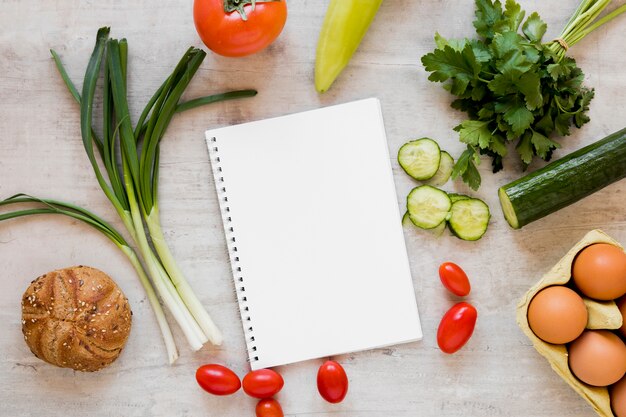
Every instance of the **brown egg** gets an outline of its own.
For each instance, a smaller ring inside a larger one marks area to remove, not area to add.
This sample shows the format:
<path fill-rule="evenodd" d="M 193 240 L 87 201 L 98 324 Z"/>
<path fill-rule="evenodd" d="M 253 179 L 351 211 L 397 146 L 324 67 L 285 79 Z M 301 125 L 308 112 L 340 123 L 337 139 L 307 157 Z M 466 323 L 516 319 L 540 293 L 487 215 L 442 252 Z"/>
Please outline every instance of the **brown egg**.
<path fill-rule="evenodd" d="M 621 328 L 617 331 L 624 337 L 626 337 L 626 296 L 625 296 L 615 301 L 619 309 L 622 316 L 622 320 L 623 322 Z"/>
<path fill-rule="evenodd" d="M 626 253 L 620 248 L 610 244 L 600 243 L 589 246 L 581 251 L 577 256 L 574 261 L 572 269 L 572 278 L 582 293 L 591 298 L 602 300 L 610 300 L 618 298 L 626 293 Z"/>
<path fill-rule="evenodd" d="M 590 385 L 597 386 L 608 386 L 620 380 L 626 372 L 626 346 L 618 336 L 611 332 L 606 330 L 587 330 L 568 347 L 570 371 L 582 381 Z"/>
<path fill-rule="evenodd" d="M 533 297 L 528 308 L 528 320 L 530 327 L 537 337 L 549 343 L 558 344 L 569 343 L 581 335 L 585 328 L 588 317 L 587 309 L 582 299 L 575 291 L 563 286 L 552 286 L 542 290 Z"/>
<path fill-rule="evenodd" d="M 610 388 L 611 407 L 616 417 L 626 417 L 626 376 Z"/>

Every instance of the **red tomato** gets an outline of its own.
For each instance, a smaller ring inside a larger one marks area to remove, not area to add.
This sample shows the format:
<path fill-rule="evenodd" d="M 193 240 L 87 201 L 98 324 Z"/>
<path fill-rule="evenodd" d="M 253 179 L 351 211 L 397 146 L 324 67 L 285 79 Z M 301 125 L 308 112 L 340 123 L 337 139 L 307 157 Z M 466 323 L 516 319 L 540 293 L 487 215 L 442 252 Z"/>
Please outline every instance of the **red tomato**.
<path fill-rule="evenodd" d="M 284 381 L 281 375 L 274 371 L 269 369 L 260 369 L 262 370 L 250 371 L 243 379 L 243 390 L 250 396 L 261 399 L 270 398 L 279 392 L 282 388 L 284 384 Z"/>
<path fill-rule="evenodd" d="M 440 348 L 443 352 L 451 354 L 459 350 L 470 338 L 473 332 L 477 318 L 477 310 L 470 304 L 465 302 L 461 302 L 456 304 L 446 312 L 439 325 L 437 336 L 437 341 Z"/>
<path fill-rule="evenodd" d="M 242 386 L 239 377 L 231 370 L 221 365 L 215 364 L 208 364 L 200 367 L 196 372 L 196 378 L 199 385 L 208 392 L 215 395 L 229 395 L 235 393 Z"/>
<path fill-rule="evenodd" d="M 334 361 L 328 361 L 319 367 L 317 378 L 317 385 L 320 395 L 327 401 L 331 403 L 340 403 L 345 397 L 348 390 L 348 379 L 345 371 L 341 365 Z"/>
<path fill-rule="evenodd" d="M 207 47 L 218 54 L 231 57 L 250 55 L 263 49 L 273 42 L 281 32 L 285 24 L 287 16 L 286 0 L 261 2 L 257 1 L 253 9 L 252 2 L 243 0 L 194 0 L 194 20 L 197 32 Z M 240 2 L 243 14 L 235 9 Z M 229 10 L 235 11 L 226 12 L 228 6 L 232 6 Z"/>
<path fill-rule="evenodd" d="M 256 417 L 284 417 L 284 414 L 280 405 L 279 402 L 273 399 L 264 399 L 259 401 L 256 407 Z"/>
<path fill-rule="evenodd" d="M 465 272 L 457 265 L 451 262 L 445 262 L 439 266 L 439 276 L 444 287 L 457 296 L 467 296 L 470 292 L 471 288 L 469 280 Z"/>

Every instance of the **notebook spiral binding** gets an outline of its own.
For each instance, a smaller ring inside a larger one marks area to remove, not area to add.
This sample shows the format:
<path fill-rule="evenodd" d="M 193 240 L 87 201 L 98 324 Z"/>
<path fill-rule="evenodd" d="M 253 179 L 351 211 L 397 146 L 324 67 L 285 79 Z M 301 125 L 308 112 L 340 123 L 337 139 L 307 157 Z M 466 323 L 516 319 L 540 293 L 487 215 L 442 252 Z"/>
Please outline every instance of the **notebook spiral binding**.
<path fill-rule="evenodd" d="M 219 149 L 216 137 L 209 137 L 207 141 L 216 190 L 223 222 L 233 275 L 235 282 L 235 291 L 237 296 L 248 355 L 248 362 L 255 362 L 259 360 L 253 326 L 245 286 L 245 281 L 238 253 L 236 241 L 235 232 L 228 202 L 227 189 L 219 155 Z"/>

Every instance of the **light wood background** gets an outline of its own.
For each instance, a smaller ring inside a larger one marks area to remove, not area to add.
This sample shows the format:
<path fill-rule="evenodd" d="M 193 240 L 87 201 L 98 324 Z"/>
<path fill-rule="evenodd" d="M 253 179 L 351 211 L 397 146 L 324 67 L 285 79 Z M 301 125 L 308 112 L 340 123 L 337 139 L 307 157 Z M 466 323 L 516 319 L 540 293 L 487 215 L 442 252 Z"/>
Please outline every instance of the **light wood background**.
<path fill-rule="evenodd" d="M 216 398 L 201 392 L 194 379 L 195 368 L 207 362 L 223 363 L 242 375 L 248 370 L 242 334 L 203 136 L 204 129 L 259 119 L 372 96 L 381 98 L 392 156 L 406 140 L 428 135 L 457 157 L 463 148 L 451 130 L 463 117 L 448 107 L 452 98 L 439 86 L 428 82 L 418 58 L 432 48 L 435 30 L 450 38 L 472 35 L 473 2 L 466 0 L 386 0 L 353 61 L 330 92 L 321 97 L 312 88 L 316 40 L 328 1 L 289 0 L 289 20 L 279 40 L 265 51 L 244 59 L 226 59 L 210 53 L 190 87 L 186 97 L 254 86 L 260 92 L 256 98 L 204 107 L 175 117 L 162 146 L 161 212 L 166 235 L 184 272 L 225 335 L 225 345 L 192 353 L 175 327 L 181 355 L 175 366 L 167 366 L 164 347 L 153 315 L 135 273 L 123 255 L 101 235 L 71 220 L 48 216 L 0 223 L 0 416 L 252 416 L 255 402 L 240 392 L 230 398 Z M 340 405 L 326 404 L 317 394 L 314 377 L 322 359 L 280 368 L 286 383 L 279 397 L 287 416 L 386 417 L 433 416 L 593 416 L 592 409 L 553 373 L 515 324 L 515 307 L 522 294 L 590 229 L 599 228 L 626 244 L 626 181 L 614 184 L 575 205 L 515 232 L 503 220 L 496 196 L 497 187 L 521 175 L 519 163 L 511 157 L 504 172 L 492 176 L 486 159 L 481 168 L 484 183 L 477 195 L 489 202 L 493 215 L 488 233 L 480 242 L 463 242 L 449 235 L 438 239 L 414 230 L 405 231 L 425 337 L 422 342 L 338 357 L 350 377 L 349 397 Z M 135 116 L 189 45 L 201 46 L 193 26 L 190 1 L 0 0 L 0 198 L 21 192 L 71 201 L 90 209 L 122 227 L 95 180 L 80 140 L 78 109 L 59 78 L 47 49 L 56 48 L 79 86 L 98 26 L 112 25 L 112 36 L 128 38 L 130 47 L 130 102 Z M 19 300 L 28 283 L 43 272 L 76 264 L 92 265 L 110 273 L 128 295 L 135 314 L 133 330 L 124 354 L 112 366 L 94 375 L 52 367 L 35 358 L 22 341 Z M 571 51 L 586 73 L 586 83 L 597 89 L 590 113 L 592 122 L 563 140 L 557 158 L 625 126 L 626 99 L 625 16 L 587 38 Z M 437 265 L 448 260 L 461 264 L 472 279 L 473 289 L 470 299 L 480 311 L 474 336 L 463 350 L 452 356 L 443 355 L 436 346 L 436 328 L 441 316 L 456 300 L 445 292 L 437 277 Z M 549 25 L 548 36 L 556 36 L 577 5 L 577 0 L 549 1 L 523 0 L 525 10 L 537 10 Z M 407 192 L 415 185 L 393 161 L 400 210 Z M 461 184 L 448 184 L 445 188 L 467 191 Z"/>

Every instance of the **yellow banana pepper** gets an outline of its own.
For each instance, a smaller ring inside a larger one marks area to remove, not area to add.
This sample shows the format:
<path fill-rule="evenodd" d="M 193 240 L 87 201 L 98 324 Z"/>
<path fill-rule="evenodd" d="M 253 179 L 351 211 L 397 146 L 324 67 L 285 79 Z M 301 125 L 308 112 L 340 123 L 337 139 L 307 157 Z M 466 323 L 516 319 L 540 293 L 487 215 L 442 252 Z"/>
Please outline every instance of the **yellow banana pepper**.
<path fill-rule="evenodd" d="M 331 0 L 327 11 L 320 35 L 317 48 L 315 70 L 315 82 L 316 90 L 321 93 L 327 91 L 348 63 L 368 29 L 383 0 Z"/>

